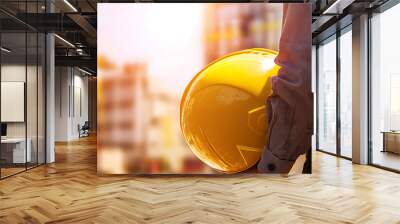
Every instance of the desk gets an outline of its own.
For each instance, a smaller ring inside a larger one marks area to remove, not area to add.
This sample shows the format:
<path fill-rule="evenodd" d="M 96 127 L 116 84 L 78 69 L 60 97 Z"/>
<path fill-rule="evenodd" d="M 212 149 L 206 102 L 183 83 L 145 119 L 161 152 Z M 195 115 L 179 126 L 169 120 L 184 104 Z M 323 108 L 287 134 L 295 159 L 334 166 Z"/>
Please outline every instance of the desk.
<path fill-rule="evenodd" d="M 398 131 L 384 131 L 386 132 L 381 132 L 383 135 L 383 148 L 382 152 L 390 152 L 398 154 L 400 154 L 400 132 Z"/>
<path fill-rule="evenodd" d="M 12 163 L 16 164 L 21 163 L 31 162 L 31 146 L 32 142 L 30 138 L 27 138 L 27 149 L 25 154 L 25 138 L 7 138 L 5 139 L 1 139 L 1 156 L 6 162 L 7 163 Z"/>

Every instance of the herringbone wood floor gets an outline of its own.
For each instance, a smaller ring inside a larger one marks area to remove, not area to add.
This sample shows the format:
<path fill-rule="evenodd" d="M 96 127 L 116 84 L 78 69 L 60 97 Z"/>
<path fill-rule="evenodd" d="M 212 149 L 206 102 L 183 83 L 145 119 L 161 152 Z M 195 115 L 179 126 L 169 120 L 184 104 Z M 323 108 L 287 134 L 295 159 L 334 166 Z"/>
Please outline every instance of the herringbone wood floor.
<path fill-rule="evenodd" d="M 367 166 L 352 165 L 350 161 L 339 159 L 319 152 L 314 153 L 313 174 L 294 176 L 288 178 L 277 175 L 265 175 L 253 174 L 234 176 L 213 177 L 201 176 L 179 177 L 158 176 L 154 177 L 112 176 L 101 177 L 96 175 L 96 139 L 92 137 L 80 141 L 57 145 L 57 163 L 43 166 L 4 180 L 0 181 L 0 223 L 178 223 L 387 223 L 400 223 L 400 175 Z"/>

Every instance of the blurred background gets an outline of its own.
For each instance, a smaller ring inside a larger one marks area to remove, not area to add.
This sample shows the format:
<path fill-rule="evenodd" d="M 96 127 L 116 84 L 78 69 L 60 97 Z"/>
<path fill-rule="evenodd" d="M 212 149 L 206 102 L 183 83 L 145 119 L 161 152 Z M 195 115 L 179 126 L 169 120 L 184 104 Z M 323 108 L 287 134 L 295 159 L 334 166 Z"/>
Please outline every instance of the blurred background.
<path fill-rule="evenodd" d="M 214 3 L 210 4 L 144 4 L 98 4 L 98 130 L 98 172 L 106 174 L 146 173 L 214 173 L 214 171 L 196 157 L 187 146 L 180 129 L 179 116 L 180 99 L 185 87 L 194 76 L 210 62 L 228 53 L 249 48 L 265 48 L 278 50 L 282 15 L 282 5 L 261 3 L 243 4 Z"/>

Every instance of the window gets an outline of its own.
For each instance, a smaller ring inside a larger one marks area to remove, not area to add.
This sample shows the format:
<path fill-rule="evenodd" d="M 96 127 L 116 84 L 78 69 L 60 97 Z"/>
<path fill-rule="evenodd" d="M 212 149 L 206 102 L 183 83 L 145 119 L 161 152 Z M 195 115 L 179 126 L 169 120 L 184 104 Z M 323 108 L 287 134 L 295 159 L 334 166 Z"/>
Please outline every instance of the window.
<path fill-rule="evenodd" d="M 313 127 L 312 144 L 312 150 L 316 150 L 317 149 L 316 142 L 316 133 L 317 127 L 316 129 L 317 121 L 316 117 L 317 112 L 316 108 L 317 104 L 316 99 L 316 84 L 317 80 L 316 61 L 317 56 L 316 55 L 316 47 L 314 44 L 312 47 L 312 61 L 311 59 L 312 65 L 311 64 L 312 68 L 312 91 L 314 95 L 313 100 L 313 115 L 314 113 L 313 120 Z"/>
<path fill-rule="evenodd" d="M 342 31 L 340 38 L 340 154 L 345 157 L 352 158 L 352 38 L 351 25 L 349 27 Z"/>
<path fill-rule="evenodd" d="M 318 48 L 318 57 L 317 61 L 318 65 L 318 85 L 317 89 L 318 105 L 318 121 L 317 128 L 318 126 L 317 140 L 318 142 L 317 149 L 332 153 L 336 153 L 336 125 L 336 84 L 337 80 L 336 79 L 337 75 L 336 70 L 336 36 L 331 37 L 324 43 L 320 44 Z"/>
<path fill-rule="evenodd" d="M 371 19 L 371 77 L 370 118 L 371 122 L 370 129 L 372 145 L 371 152 L 371 161 L 373 164 L 397 170 L 400 170 L 400 102 L 399 98 L 400 94 L 400 64 L 398 58 L 398 52 L 400 52 L 400 34 L 396 28 L 400 19 L 400 5 L 397 5 L 381 13 L 373 15 Z"/>

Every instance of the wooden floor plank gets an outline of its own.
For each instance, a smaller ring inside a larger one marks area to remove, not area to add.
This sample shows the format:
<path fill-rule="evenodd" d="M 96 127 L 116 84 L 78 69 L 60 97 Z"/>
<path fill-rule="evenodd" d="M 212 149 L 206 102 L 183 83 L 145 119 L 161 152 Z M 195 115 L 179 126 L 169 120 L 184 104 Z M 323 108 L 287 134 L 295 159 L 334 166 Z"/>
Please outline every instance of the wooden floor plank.
<path fill-rule="evenodd" d="M 96 171 L 96 137 L 91 137 L 64 144 L 56 144 L 56 163 L 42 166 L 0 181 L 0 223 L 400 223 L 400 175 L 368 166 L 355 165 L 348 161 L 318 152 L 314 152 L 313 174 L 284 177 L 277 175 L 269 175 L 251 174 L 235 176 L 214 177 L 200 176 L 163 176 L 151 177 L 119 176 L 97 176 Z"/>

